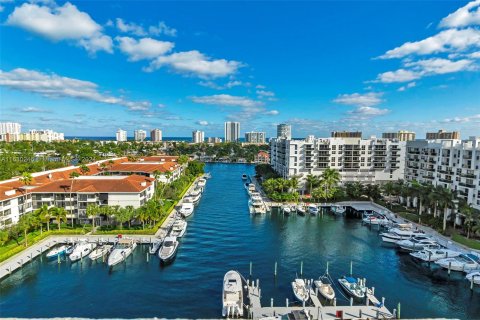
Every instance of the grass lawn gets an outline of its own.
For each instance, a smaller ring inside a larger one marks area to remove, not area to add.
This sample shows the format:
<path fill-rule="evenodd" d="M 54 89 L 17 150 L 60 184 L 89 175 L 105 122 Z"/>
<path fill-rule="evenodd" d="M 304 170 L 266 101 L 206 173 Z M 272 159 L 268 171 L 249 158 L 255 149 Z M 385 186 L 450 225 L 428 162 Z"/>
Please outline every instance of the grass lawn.
<path fill-rule="evenodd" d="M 452 234 L 452 240 L 473 249 L 480 250 L 480 241 L 473 239 L 468 239 L 465 237 L 457 233 L 453 233 L 455 234 Z"/>

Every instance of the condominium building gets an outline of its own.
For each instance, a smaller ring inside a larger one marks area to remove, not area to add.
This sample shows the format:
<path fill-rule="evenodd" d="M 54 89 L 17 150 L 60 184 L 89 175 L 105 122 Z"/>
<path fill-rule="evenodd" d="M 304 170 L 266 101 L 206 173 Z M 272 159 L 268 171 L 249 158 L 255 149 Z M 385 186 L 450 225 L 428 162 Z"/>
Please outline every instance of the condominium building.
<path fill-rule="evenodd" d="M 406 153 L 406 170 L 405 174 L 406 180 L 424 182 L 448 188 L 457 192 L 457 196 L 462 198 L 477 209 L 480 209 L 480 138 L 476 137 L 472 137 L 467 140 L 452 139 L 422 140 L 408 141 Z"/>
<path fill-rule="evenodd" d="M 382 133 L 382 138 L 387 139 L 396 139 L 400 141 L 410 141 L 415 140 L 415 136 L 416 136 L 415 132 L 405 131 L 401 130 L 397 132 L 392 132 Z"/>
<path fill-rule="evenodd" d="M 361 138 L 362 136 L 362 132 L 354 131 L 356 132 L 342 131 L 335 131 L 331 132 L 331 137 L 334 138 Z"/>
<path fill-rule="evenodd" d="M 270 164 L 275 171 L 286 179 L 295 176 L 299 176 L 302 182 L 310 174 L 320 176 L 326 168 L 338 169 L 341 177 L 341 182 L 356 181 L 367 183 L 380 183 L 388 181 L 394 181 L 404 178 L 405 142 L 394 140 L 372 138 L 368 139 L 354 138 L 316 138 L 310 135 L 306 140 L 270 139 Z"/>
<path fill-rule="evenodd" d="M 21 132 L 21 125 L 20 123 L 8 122 L 0 122 L 0 134 L 20 134 Z"/>
<path fill-rule="evenodd" d="M 260 144 L 265 144 L 266 140 L 266 133 L 264 132 L 248 132 L 246 133 L 245 134 L 245 140 L 247 143 Z"/>
<path fill-rule="evenodd" d="M 222 143 L 223 140 L 221 138 L 217 137 L 208 137 L 207 142 L 210 143 Z"/>
<path fill-rule="evenodd" d="M 162 130 L 158 129 L 153 129 L 152 131 L 151 129 L 150 135 L 151 141 L 155 142 L 162 141 Z"/>
<path fill-rule="evenodd" d="M 291 139 L 292 138 L 292 134 L 291 125 L 285 124 L 281 124 L 277 125 L 277 138 Z"/>
<path fill-rule="evenodd" d="M 19 138 L 20 141 L 41 141 L 46 142 L 59 141 L 63 141 L 64 139 L 64 133 L 55 132 L 55 131 L 47 129 L 45 130 L 38 130 L 34 129 L 32 130 L 31 130 L 27 133 L 20 133 Z"/>
<path fill-rule="evenodd" d="M 192 142 L 195 143 L 203 143 L 205 139 L 204 136 L 204 132 L 202 131 L 196 130 L 192 132 Z"/>
<path fill-rule="evenodd" d="M 116 141 L 121 142 L 127 141 L 127 131 L 120 129 L 118 129 L 116 133 Z"/>
<path fill-rule="evenodd" d="M 427 140 L 446 139 L 460 139 L 460 133 L 457 131 L 447 132 L 443 130 L 439 130 L 438 132 L 427 132 L 426 134 L 426 138 Z"/>
<path fill-rule="evenodd" d="M 238 122 L 225 122 L 224 128 L 225 138 L 225 142 L 238 142 L 240 137 L 240 123 Z"/>
<path fill-rule="evenodd" d="M 137 141 L 144 141 L 146 138 L 147 134 L 145 130 L 135 130 L 134 133 L 134 140 Z"/>

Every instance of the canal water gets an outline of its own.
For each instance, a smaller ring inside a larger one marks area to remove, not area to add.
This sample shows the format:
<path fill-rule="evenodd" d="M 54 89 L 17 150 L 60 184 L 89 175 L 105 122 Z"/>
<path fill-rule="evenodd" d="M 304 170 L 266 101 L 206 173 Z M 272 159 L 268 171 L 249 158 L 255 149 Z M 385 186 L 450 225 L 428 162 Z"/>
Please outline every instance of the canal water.
<path fill-rule="evenodd" d="M 126 263 L 109 270 L 105 264 L 85 260 L 81 263 L 58 263 L 39 258 L 0 283 L 0 317 L 64 317 L 123 318 L 146 317 L 187 318 L 217 318 L 221 316 L 221 297 L 223 276 L 230 269 L 239 270 L 245 277 L 249 277 L 249 263 L 253 265 L 253 279 L 259 279 L 262 290 L 262 304 L 269 305 L 272 297 L 275 305 L 285 305 L 285 298 L 293 299 L 290 283 L 300 272 L 302 260 L 304 278 L 316 278 L 324 273 L 328 260 L 330 275 L 335 279 L 350 272 L 350 262 L 353 261 L 353 273 L 355 277 L 367 278 L 367 285 L 374 286 L 377 297 L 385 296 L 387 307 L 392 311 L 400 301 L 402 318 L 415 317 L 442 317 L 466 319 L 480 319 L 480 288 L 470 291 L 469 284 L 461 274 L 453 274 L 449 277 L 445 271 L 414 262 L 408 254 L 401 254 L 391 247 L 383 246 L 376 230 L 363 226 L 359 220 L 339 218 L 326 214 L 322 217 L 300 216 L 285 217 L 278 213 L 264 216 L 249 216 L 247 204 L 248 198 L 241 179 L 243 173 L 254 174 L 254 166 L 227 164 L 208 164 L 205 169 L 212 174 L 201 201 L 194 214 L 188 221 L 187 232 L 182 240 L 176 260 L 169 266 L 161 266 L 156 256 L 146 260 L 148 247 L 138 247 Z M 273 276 L 275 263 L 278 262 L 277 277 Z M 348 304 L 345 300 L 339 299 L 338 304 Z"/>

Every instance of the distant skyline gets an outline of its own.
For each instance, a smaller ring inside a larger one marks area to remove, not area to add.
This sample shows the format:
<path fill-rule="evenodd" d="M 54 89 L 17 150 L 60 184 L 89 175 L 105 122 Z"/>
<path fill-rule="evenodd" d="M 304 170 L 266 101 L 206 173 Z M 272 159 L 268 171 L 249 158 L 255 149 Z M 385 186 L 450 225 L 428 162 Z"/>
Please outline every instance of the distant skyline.
<path fill-rule="evenodd" d="M 265 131 L 268 137 L 276 136 L 276 124 L 291 123 L 294 138 L 308 135 L 329 136 L 331 131 L 360 130 L 366 136 L 401 130 L 415 131 L 420 139 L 428 132 L 441 129 L 461 131 L 462 138 L 480 134 L 480 1 L 329 2 L 179 2 L 87 1 L 56 2 L 52 0 L 25 2 L 0 0 L 1 41 L 0 80 L 0 121 L 21 122 L 24 131 L 31 129 L 52 129 L 68 136 L 115 136 L 116 129 L 121 128 L 133 134 L 133 130 L 161 128 L 165 137 L 190 137 L 193 130 L 203 130 L 208 137 L 224 137 L 224 121 L 240 121 L 242 130 L 241 137 L 248 131 Z"/>

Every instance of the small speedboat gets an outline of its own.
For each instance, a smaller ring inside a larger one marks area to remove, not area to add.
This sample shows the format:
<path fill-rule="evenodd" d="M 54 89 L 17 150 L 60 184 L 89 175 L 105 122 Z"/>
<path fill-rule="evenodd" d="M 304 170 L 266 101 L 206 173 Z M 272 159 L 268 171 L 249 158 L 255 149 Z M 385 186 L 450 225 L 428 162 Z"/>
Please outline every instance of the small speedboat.
<path fill-rule="evenodd" d="M 223 284 L 222 300 L 223 303 L 222 316 L 230 318 L 235 317 L 243 317 L 244 310 L 243 309 L 243 286 L 241 276 L 237 271 L 231 270 L 226 273 L 224 277 Z"/>
<path fill-rule="evenodd" d="M 422 250 L 428 245 L 438 245 L 437 241 L 436 241 L 430 237 L 425 235 L 418 235 L 420 236 L 416 236 L 409 239 L 397 241 L 396 243 L 399 248 L 403 250 L 410 251 L 418 251 Z"/>
<path fill-rule="evenodd" d="M 187 227 L 187 223 L 185 220 L 181 219 L 177 219 L 173 224 L 172 228 L 170 232 L 170 236 L 180 238 L 185 234 Z"/>
<path fill-rule="evenodd" d="M 360 284 L 360 281 L 352 277 L 348 277 L 344 276 L 343 278 L 338 279 L 339 284 L 340 284 L 345 291 L 351 296 L 355 298 L 361 299 L 365 297 L 366 289 L 363 285 Z"/>
<path fill-rule="evenodd" d="M 242 174 L 242 180 L 247 180 L 248 176 L 246 174 Z"/>
<path fill-rule="evenodd" d="M 410 253 L 411 256 L 420 260 L 427 262 L 434 262 L 441 259 L 457 257 L 461 254 L 460 252 L 446 249 L 439 248 L 441 249 L 426 249 L 419 251 L 415 251 Z"/>
<path fill-rule="evenodd" d="M 177 251 L 179 243 L 176 237 L 172 236 L 167 236 L 164 240 L 163 244 L 159 251 L 158 250 L 158 255 L 161 261 L 165 263 L 172 261 L 175 258 Z"/>
<path fill-rule="evenodd" d="M 202 188 L 206 186 L 206 179 L 202 178 L 198 180 L 197 185 L 198 187 Z"/>
<path fill-rule="evenodd" d="M 480 285 L 480 270 L 469 273 L 469 274 L 466 275 L 466 279 L 469 281 L 473 281 L 474 284 Z"/>
<path fill-rule="evenodd" d="M 89 258 L 93 261 L 104 256 L 108 254 L 112 248 L 112 246 L 110 245 L 103 245 L 98 247 L 90 253 Z"/>
<path fill-rule="evenodd" d="M 179 212 L 182 216 L 186 218 L 193 214 L 194 208 L 194 204 L 192 203 L 184 202 L 179 210 Z"/>
<path fill-rule="evenodd" d="M 68 246 L 66 245 L 61 245 L 50 250 L 46 255 L 46 257 L 50 259 L 57 258 L 58 256 L 62 256 L 65 255 L 68 248 Z"/>
<path fill-rule="evenodd" d="M 154 253 L 155 255 L 161 246 L 162 242 L 160 239 L 158 239 L 154 241 L 153 242 L 149 249 L 149 253 L 153 255 Z"/>
<path fill-rule="evenodd" d="M 480 257 L 471 253 L 466 254 L 461 254 L 456 257 L 447 258 L 436 261 L 442 268 L 449 269 L 453 271 L 458 271 L 467 272 L 475 270 L 480 268 Z"/>
<path fill-rule="evenodd" d="M 387 232 L 381 233 L 382 241 L 389 243 L 395 243 L 401 240 L 406 240 L 416 236 L 419 236 L 424 234 L 422 231 L 409 229 L 398 228 L 394 228 L 392 229 L 391 229 Z"/>
<path fill-rule="evenodd" d="M 294 295 L 300 302 L 308 301 L 310 297 L 310 289 L 307 285 L 303 279 L 296 279 L 291 283 Z"/>
<path fill-rule="evenodd" d="M 306 213 L 306 209 L 304 205 L 303 204 L 299 204 L 297 207 L 297 213 L 300 215 L 305 215 Z"/>
<path fill-rule="evenodd" d="M 126 259 L 133 251 L 136 248 L 137 244 L 133 239 L 123 238 L 122 238 L 118 240 L 118 241 L 113 248 L 113 249 L 108 258 L 107 262 L 108 266 L 113 266 L 118 264 L 126 260 Z"/>
<path fill-rule="evenodd" d="M 337 205 L 336 205 L 332 207 L 332 212 L 333 210 L 334 214 L 338 215 L 342 215 L 346 211 L 345 207 Z"/>
<path fill-rule="evenodd" d="M 201 198 L 201 192 L 199 193 L 191 193 L 186 197 L 183 199 L 184 203 L 191 203 L 195 205 L 197 205 L 199 202 Z"/>
<path fill-rule="evenodd" d="M 333 300 L 335 297 L 335 291 L 334 291 L 332 286 L 328 281 L 328 280 L 324 278 L 320 278 L 319 280 L 315 280 L 314 283 L 319 292 L 325 299 L 329 300 Z"/>
<path fill-rule="evenodd" d="M 69 259 L 73 262 L 77 261 L 87 256 L 95 249 L 96 245 L 95 243 L 84 242 L 80 242 L 74 249 L 73 252 L 69 255 Z"/>
<path fill-rule="evenodd" d="M 317 206 L 314 204 L 310 204 L 309 206 L 308 204 L 308 209 L 309 213 L 313 215 L 317 215 L 319 211 Z"/>
<path fill-rule="evenodd" d="M 290 206 L 286 205 L 282 205 L 281 209 L 282 211 L 285 215 L 289 215 L 291 213 L 291 209 Z"/>

